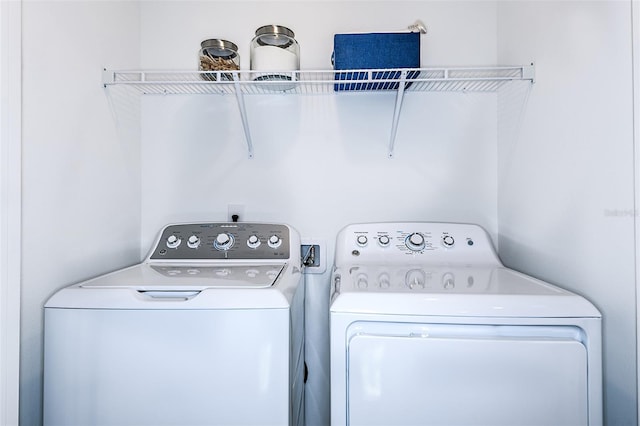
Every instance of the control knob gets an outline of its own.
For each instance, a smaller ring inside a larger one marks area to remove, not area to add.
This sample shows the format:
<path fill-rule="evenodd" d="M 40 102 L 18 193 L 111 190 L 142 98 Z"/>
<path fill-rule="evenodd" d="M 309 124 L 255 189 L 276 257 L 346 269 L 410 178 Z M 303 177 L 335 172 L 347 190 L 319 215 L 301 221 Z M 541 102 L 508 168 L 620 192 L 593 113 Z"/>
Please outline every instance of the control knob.
<path fill-rule="evenodd" d="M 358 235 L 356 239 L 358 245 L 362 247 L 367 245 L 366 244 L 368 243 L 368 239 L 366 235 Z"/>
<path fill-rule="evenodd" d="M 455 243 L 455 239 L 450 235 L 444 235 L 442 238 L 442 243 L 444 247 L 449 248 L 453 247 Z"/>
<path fill-rule="evenodd" d="M 214 242 L 214 247 L 218 250 L 228 250 L 232 247 L 234 242 L 233 237 L 233 236 L 227 233 L 221 233 L 219 234 L 218 234 Z"/>
<path fill-rule="evenodd" d="M 201 241 L 199 237 L 195 235 L 191 235 L 188 239 L 187 242 L 187 246 L 192 249 L 193 249 L 197 248 L 200 244 Z"/>
<path fill-rule="evenodd" d="M 412 233 L 407 237 L 405 241 L 405 245 L 412 251 L 422 251 L 425 247 L 425 240 L 424 236 L 420 233 Z"/>
<path fill-rule="evenodd" d="M 378 244 L 379 242 L 380 246 L 385 247 L 389 245 L 390 244 L 390 240 L 389 236 L 385 235 L 382 235 L 378 237 Z"/>
<path fill-rule="evenodd" d="M 178 247 L 181 243 L 181 239 L 175 235 L 171 234 L 166 240 L 166 246 L 169 248 L 173 249 Z"/>
<path fill-rule="evenodd" d="M 250 235 L 247 240 L 247 246 L 250 248 L 255 249 L 261 245 L 261 243 L 259 238 L 257 235 L 253 234 L 254 235 Z"/>
<path fill-rule="evenodd" d="M 274 234 L 269 237 L 268 242 L 269 247 L 274 248 L 274 249 L 279 247 L 282 243 L 282 239 L 277 235 Z"/>

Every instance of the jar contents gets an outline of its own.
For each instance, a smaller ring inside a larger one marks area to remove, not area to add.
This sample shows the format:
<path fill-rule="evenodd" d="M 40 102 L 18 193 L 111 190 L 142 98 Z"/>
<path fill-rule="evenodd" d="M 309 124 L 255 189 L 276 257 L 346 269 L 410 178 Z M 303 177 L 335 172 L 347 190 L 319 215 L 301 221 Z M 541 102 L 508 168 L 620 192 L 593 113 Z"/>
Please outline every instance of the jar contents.
<path fill-rule="evenodd" d="M 261 27 L 256 30 L 254 38 L 251 43 L 251 49 L 250 64 L 251 70 L 258 71 L 268 71 L 266 75 L 261 75 L 255 78 L 257 80 L 291 80 L 291 76 L 286 74 L 274 73 L 274 71 L 294 71 L 299 69 L 299 46 L 294 37 L 294 33 L 289 28 L 277 25 L 267 25 Z"/>
<path fill-rule="evenodd" d="M 199 53 L 199 71 L 236 71 L 240 69 L 240 58 L 237 52 L 237 45 L 229 41 L 220 39 L 210 39 L 202 41 Z M 214 81 L 218 78 L 216 73 L 201 73 L 200 77 L 205 80 Z M 221 80 L 225 80 L 229 81 L 233 80 L 233 73 L 225 73 L 221 75 Z"/>

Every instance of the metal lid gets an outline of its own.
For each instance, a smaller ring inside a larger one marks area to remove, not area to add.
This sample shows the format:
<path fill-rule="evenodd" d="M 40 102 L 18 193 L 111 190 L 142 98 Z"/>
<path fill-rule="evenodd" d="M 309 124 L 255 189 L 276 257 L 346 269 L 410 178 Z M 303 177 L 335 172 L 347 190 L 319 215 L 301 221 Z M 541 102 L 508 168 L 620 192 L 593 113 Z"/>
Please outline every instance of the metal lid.
<path fill-rule="evenodd" d="M 264 46 L 264 45 L 275 46 L 282 48 L 287 48 L 295 42 L 295 35 L 293 31 L 286 27 L 278 25 L 266 25 L 257 29 L 255 33 L 256 34 L 255 39 L 258 44 Z"/>
<path fill-rule="evenodd" d="M 238 48 L 237 45 L 229 41 L 221 39 L 209 39 L 201 42 L 201 48 L 203 49 L 204 53 L 212 57 L 236 57 Z"/>
<path fill-rule="evenodd" d="M 278 25 L 266 25 L 257 29 L 255 33 L 256 36 L 259 36 L 267 34 L 276 35 L 284 35 L 293 39 L 295 36 L 294 32 L 290 29 L 286 27 Z"/>

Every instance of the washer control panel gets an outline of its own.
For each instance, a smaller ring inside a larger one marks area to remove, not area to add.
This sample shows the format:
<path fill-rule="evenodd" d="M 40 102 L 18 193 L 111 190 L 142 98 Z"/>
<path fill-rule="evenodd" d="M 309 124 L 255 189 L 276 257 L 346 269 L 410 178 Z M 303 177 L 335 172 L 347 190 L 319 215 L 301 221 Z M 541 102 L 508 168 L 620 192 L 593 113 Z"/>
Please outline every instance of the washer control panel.
<path fill-rule="evenodd" d="M 188 260 L 245 259 L 249 260 L 253 259 L 280 260 L 290 258 L 290 230 L 287 225 L 279 224 L 251 223 L 198 223 L 196 224 L 179 224 L 169 225 L 163 229 L 154 249 L 149 258 L 153 260 Z"/>
<path fill-rule="evenodd" d="M 370 223 L 349 225 L 341 230 L 337 237 L 336 248 L 336 265 L 353 264 L 401 264 L 445 263 L 450 262 L 472 264 L 500 264 L 488 234 L 480 226 L 472 224 L 425 222 L 398 222 L 396 223 Z"/>

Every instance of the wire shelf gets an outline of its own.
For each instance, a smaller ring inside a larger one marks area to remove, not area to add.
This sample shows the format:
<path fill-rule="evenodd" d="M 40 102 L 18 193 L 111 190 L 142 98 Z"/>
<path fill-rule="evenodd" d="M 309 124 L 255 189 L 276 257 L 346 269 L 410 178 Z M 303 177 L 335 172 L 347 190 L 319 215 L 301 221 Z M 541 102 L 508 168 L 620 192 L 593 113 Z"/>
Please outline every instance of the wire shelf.
<path fill-rule="evenodd" d="M 290 94 L 324 94 L 340 92 L 382 91 L 397 90 L 402 86 L 404 91 L 495 92 L 505 83 L 516 80 L 526 80 L 534 82 L 533 65 L 506 67 L 392 69 L 303 71 L 281 72 L 246 71 L 127 71 L 105 70 L 103 76 L 103 86 L 119 85 L 127 86 L 144 94 L 233 94 L 239 91 L 244 95 L 281 93 Z"/>
<path fill-rule="evenodd" d="M 105 88 L 118 87 L 133 95 L 236 95 L 246 141 L 249 158 L 253 158 L 253 147 L 244 99 L 245 95 L 291 94 L 296 95 L 331 94 L 344 94 L 358 92 L 390 92 L 396 94 L 396 98 L 389 144 L 389 158 L 393 158 L 396 132 L 404 95 L 408 92 L 495 92 L 507 83 L 515 81 L 535 82 L 534 64 L 522 66 L 488 67 L 411 68 L 340 70 L 275 72 L 257 71 L 178 71 L 136 70 L 103 70 L 103 84 Z"/>

